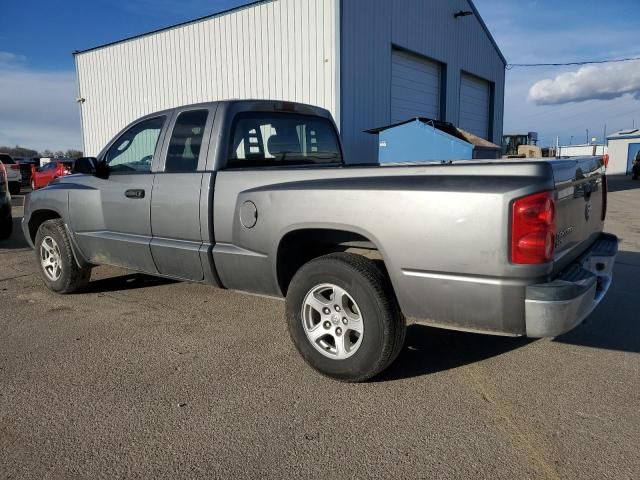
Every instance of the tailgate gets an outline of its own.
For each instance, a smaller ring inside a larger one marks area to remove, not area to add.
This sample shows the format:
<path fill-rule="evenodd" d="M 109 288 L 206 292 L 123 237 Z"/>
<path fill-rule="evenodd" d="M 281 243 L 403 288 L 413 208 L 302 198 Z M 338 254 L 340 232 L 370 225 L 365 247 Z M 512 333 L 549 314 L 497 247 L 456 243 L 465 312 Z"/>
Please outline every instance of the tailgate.
<path fill-rule="evenodd" d="M 602 157 L 578 157 L 572 159 L 554 160 L 549 162 L 553 167 L 555 187 L 557 193 L 556 210 L 556 247 L 554 259 L 554 271 L 560 271 L 581 254 L 597 239 L 603 228 L 606 205 L 606 183 Z"/>

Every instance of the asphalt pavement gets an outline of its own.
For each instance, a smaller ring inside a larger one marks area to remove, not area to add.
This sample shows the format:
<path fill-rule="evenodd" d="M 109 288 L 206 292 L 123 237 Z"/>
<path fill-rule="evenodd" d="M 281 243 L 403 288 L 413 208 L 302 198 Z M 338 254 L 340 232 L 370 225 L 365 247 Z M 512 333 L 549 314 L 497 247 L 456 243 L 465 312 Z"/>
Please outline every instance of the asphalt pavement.
<path fill-rule="evenodd" d="M 197 478 L 432 478 L 519 479 L 527 478 L 640 479 L 640 182 L 612 178 L 607 230 L 622 237 L 613 285 L 606 299 L 582 326 L 560 338 L 537 341 L 476 335 L 411 325 L 405 347 L 395 366 L 373 382 L 354 385 L 338 383 L 318 375 L 304 364 L 289 340 L 284 319 L 284 302 L 196 285 L 156 279 L 108 267 L 95 268 L 89 290 L 82 294 L 61 297 L 46 290 L 38 276 L 33 253 L 27 248 L 18 227 L 10 240 L 0 243 L 0 479 Z M 16 228 L 22 214 L 20 197 L 14 198 Z"/>

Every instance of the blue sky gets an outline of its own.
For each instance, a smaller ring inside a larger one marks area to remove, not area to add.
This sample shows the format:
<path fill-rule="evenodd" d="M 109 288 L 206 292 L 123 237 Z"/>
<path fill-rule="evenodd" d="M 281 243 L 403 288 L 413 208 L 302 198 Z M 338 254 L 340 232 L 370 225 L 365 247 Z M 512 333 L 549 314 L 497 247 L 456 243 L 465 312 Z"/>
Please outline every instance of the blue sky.
<path fill-rule="evenodd" d="M 4 1 L 0 7 L 0 15 L 3 19 L 0 35 L 0 144 L 31 146 L 40 149 L 78 148 L 81 144 L 78 111 L 75 101 L 75 77 L 72 52 L 116 40 L 247 3 L 239 0 L 93 0 L 89 2 L 76 0 L 58 1 L 33 0 L 20 2 Z M 477 6 L 509 62 L 522 63 L 573 61 L 640 56 L 640 0 L 611 0 L 607 2 L 592 0 L 475 0 Z M 505 101 L 505 132 L 539 131 L 544 142 L 552 143 L 559 134 L 562 143 L 585 142 L 587 127 L 591 135 L 602 139 L 605 122 L 610 132 L 631 126 L 633 119 L 640 125 L 640 79 L 640 62 L 633 62 L 615 70 L 598 70 L 582 72 L 575 78 L 578 67 L 517 69 L 508 71 Z M 563 87 L 577 79 L 581 82 L 581 98 L 564 104 Z M 553 83 L 542 83 L 533 99 L 529 95 L 532 86 L 540 81 L 553 80 L 563 75 Z"/>

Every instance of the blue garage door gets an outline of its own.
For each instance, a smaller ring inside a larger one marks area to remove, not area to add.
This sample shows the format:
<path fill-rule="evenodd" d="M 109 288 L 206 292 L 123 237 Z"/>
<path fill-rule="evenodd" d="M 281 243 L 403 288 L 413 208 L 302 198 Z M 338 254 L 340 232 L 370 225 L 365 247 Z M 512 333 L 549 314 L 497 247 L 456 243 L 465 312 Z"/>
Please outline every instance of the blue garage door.
<path fill-rule="evenodd" d="M 484 139 L 489 139 L 490 123 L 490 85 L 487 81 L 471 75 L 462 73 L 461 77 L 460 94 L 460 108 L 459 127 Z"/>
<path fill-rule="evenodd" d="M 393 124 L 417 117 L 425 117 L 438 120 L 440 116 L 440 100 L 441 68 L 439 64 L 402 51 L 394 50 L 392 54 L 391 110 L 391 120 Z"/>

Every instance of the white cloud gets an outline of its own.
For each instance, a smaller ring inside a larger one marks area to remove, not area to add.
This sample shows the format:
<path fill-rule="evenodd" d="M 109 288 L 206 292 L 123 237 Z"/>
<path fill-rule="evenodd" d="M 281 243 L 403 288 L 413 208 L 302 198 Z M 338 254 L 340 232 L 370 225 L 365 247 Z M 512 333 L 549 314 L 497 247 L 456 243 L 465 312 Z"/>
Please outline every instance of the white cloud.
<path fill-rule="evenodd" d="M 9 52 L 4 51 L 0 51 L 0 69 L 9 69 L 20 68 L 26 61 L 26 57 L 16 54 Z"/>
<path fill-rule="evenodd" d="M 576 71 L 563 73 L 552 79 L 545 79 L 537 82 L 529 89 L 529 99 L 538 105 L 555 105 L 592 100 L 611 100 L 627 94 L 632 94 L 640 100 L 640 61 L 631 61 L 631 62 L 600 65 L 593 65 L 582 67 Z"/>
<path fill-rule="evenodd" d="M 554 0 L 539 0 L 537 8 L 530 8 L 529 2 L 508 0 L 474 0 L 476 4 L 506 57 L 511 63 L 539 63 L 580 61 L 593 59 L 624 58 L 638 55 L 637 43 L 629 40 L 637 36 L 637 29 L 633 19 L 638 18 L 640 3 L 636 0 L 617 0 L 617 10 L 603 10 L 600 3 L 593 0 L 581 4 L 581 15 L 576 17 L 573 3 Z M 539 104 L 527 100 L 531 86 L 545 79 L 554 79 L 564 73 L 577 72 L 577 67 L 515 68 L 506 72 L 504 131 L 510 133 L 538 131 L 544 145 L 554 144 L 558 135 L 561 143 L 584 142 L 589 129 L 589 138 L 595 136 L 602 140 L 605 128 L 609 133 L 636 125 L 640 122 L 640 101 L 629 93 L 610 100 L 591 100 L 558 104 Z M 597 18 L 597 34 L 594 34 L 594 22 L 584 20 Z M 619 15 L 623 9 L 628 14 Z"/>
<path fill-rule="evenodd" d="M 29 70 L 23 66 L 24 57 L 3 52 L 0 56 L 0 145 L 12 146 L 17 145 L 38 149 L 64 150 L 81 147 L 79 112 L 75 99 L 77 90 L 74 72 L 45 72 Z"/>

